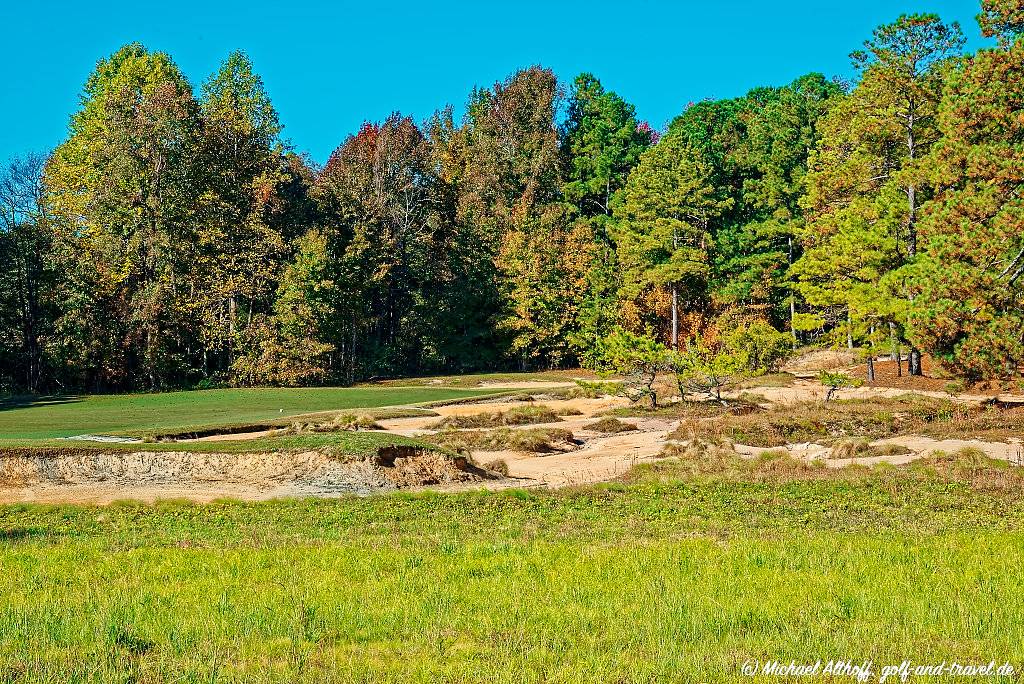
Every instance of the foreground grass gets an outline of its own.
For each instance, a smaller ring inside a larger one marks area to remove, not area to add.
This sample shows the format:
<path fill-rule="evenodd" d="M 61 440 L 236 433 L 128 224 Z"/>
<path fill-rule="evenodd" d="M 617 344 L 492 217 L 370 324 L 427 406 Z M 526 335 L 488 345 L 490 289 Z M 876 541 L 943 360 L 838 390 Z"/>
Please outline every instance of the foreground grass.
<path fill-rule="evenodd" d="M 993 481 L 985 463 L 849 471 L 836 478 L 753 465 L 743 472 L 695 470 L 675 460 L 635 471 L 629 483 L 571 491 L 401 495 L 374 498 L 253 503 L 118 505 L 106 507 L 0 507 L 0 681 L 297 682 L 347 681 L 570 682 L 735 681 L 744 660 L 846 658 L 887 662 L 997 659 L 1024 665 L 1024 495 L 1015 474 Z"/>
<path fill-rule="evenodd" d="M 316 412 L 403 405 L 459 399 L 490 394 L 494 390 L 418 386 L 412 387 L 390 387 L 226 389 L 148 394 L 12 398 L 0 400 L 0 439 L 44 439 L 86 434 L 140 434 L 197 430 L 211 426 L 256 423 Z"/>

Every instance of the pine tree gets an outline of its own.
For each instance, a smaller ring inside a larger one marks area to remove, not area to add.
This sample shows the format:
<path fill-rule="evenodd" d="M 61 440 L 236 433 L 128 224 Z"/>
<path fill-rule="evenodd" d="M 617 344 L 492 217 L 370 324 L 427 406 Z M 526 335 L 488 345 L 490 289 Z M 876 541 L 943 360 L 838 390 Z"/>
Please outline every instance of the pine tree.
<path fill-rule="evenodd" d="M 948 62 L 962 47 L 963 39 L 957 24 L 943 24 L 936 15 L 904 15 L 894 23 L 877 28 L 863 50 L 853 53 L 854 64 L 861 70 L 861 81 L 848 97 L 837 102 L 819 124 L 820 143 L 812 158 L 807 197 L 803 200 L 809 218 L 803 241 L 806 251 L 796 269 L 803 282 L 798 286 L 811 305 L 833 309 L 832 326 L 842 317 L 852 345 L 851 320 L 858 309 L 871 318 L 884 319 L 901 335 L 913 306 L 903 267 L 918 258 L 918 207 L 931 190 L 925 180 L 920 159 L 938 138 L 935 115 Z M 862 253 L 858 259 L 871 267 L 854 272 L 842 261 L 850 256 L 844 245 L 859 242 Z M 920 351 L 911 349 L 911 373 L 921 374 Z M 861 282 L 866 275 L 876 278 L 872 283 Z"/>
<path fill-rule="evenodd" d="M 713 167 L 702 152 L 686 142 L 681 135 L 670 133 L 643 154 L 637 167 L 630 176 L 622 195 L 622 200 L 615 210 L 618 257 L 623 279 L 621 294 L 624 304 L 624 321 L 635 330 L 657 322 L 666 307 L 670 313 L 669 337 L 674 348 L 678 347 L 681 312 L 701 310 L 706 302 L 712 242 L 708 224 L 732 205 L 732 198 L 724 197 L 713 182 Z M 661 305 L 667 295 L 667 306 Z"/>
<path fill-rule="evenodd" d="M 1005 376 L 1024 367 L 1024 287 L 1024 202 L 1019 193 L 1024 180 L 1024 126 L 1019 115 L 1024 108 L 1024 42 L 1020 37 L 1023 26 L 1024 8 L 1016 1 L 991 0 L 984 2 L 980 22 L 987 35 L 999 38 L 999 48 L 981 50 L 950 76 L 939 112 L 939 128 L 943 136 L 924 163 L 932 172 L 931 182 L 939 189 L 934 200 L 925 205 L 921 224 L 926 243 L 926 257 L 912 279 L 919 297 L 912 318 L 912 336 L 952 370 L 975 379 Z"/>
<path fill-rule="evenodd" d="M 561 144 L 566 176 L 562 189 L 565 199 L 573 205 L 577 215 L 574 229 L 581 244 L 572 247 L 589 255 L 584 282 L 573 284 L 583 288 L 584 295 L 579 305 L 571 341 L 573 348 L 583 363 L 592 366 L 598 363 L 600 341 L 611 333 L 617 321 L 617 295 L 618 283 L 614 244 L 611 238 L 612 206 L 643 151 L 649 147 L 656 136 L 650 128 L 637 120 L 634 108 L 615 93 L 607 91 L 592 74 L 581 74 L 575 81 L 569 100 L 567 117 L 561 132 Z"/>

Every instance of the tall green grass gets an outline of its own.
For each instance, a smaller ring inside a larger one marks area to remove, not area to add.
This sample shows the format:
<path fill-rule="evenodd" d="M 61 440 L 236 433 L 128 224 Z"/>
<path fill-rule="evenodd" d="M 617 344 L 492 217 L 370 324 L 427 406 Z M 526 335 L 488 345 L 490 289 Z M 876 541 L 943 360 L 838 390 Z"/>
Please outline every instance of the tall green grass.
<path fill-rule="evenodd" d="M 842 478 L 765 482 L 661 477 L 645 470 L 630 483 L 569 491 L 402 495 L 357 499 L 90 507 L 7 506 L 0 514 L 0 681 L 37 682 L 581 682 L 738 681 L 745 660 L 847 658 L 887 662 L 997 659 L 1024 665 L 1024 492 L 916 471 L 863 472 Z"/>

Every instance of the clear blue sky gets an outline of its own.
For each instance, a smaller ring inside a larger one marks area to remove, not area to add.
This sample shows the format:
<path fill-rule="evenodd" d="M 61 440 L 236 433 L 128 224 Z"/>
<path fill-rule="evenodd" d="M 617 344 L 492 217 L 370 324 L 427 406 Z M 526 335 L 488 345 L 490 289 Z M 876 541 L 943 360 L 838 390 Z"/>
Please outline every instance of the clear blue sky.
<path fill-rule="evenodd" d="M 982 42 L 975 22 L 978 0 L 832 0 L 646 1 L 642 0 L 570 2 L 522 0 L 511 2 L 333 2 L 313 0 L 229 2 L 9 2 L 2 11 L 5 27 L 0 44 L 0 75 L 4 96 L 0 112 L 0 158 L 55 146 L 63 137 L 83 84 L 97 60 L 132 40 L 169 53 L 196 86 L 235 48 L 247 51 L 264 80 L 293 146 L 320 161 L 365 120 L 380 120 L 396 109 L 420 119 L 449 102 L 460 112 L 473 85 L 490 85 L 517 68 L 537 63 L 550 67 L 565 81 L 586 70 L 636 105 L 639 115 L 659 129 L 689 101 L 738 95 L 757 85 L 781 85 L 808 71 L 850 77 L 848 55 L 878 26 L 905 12 L 931 11 L 961 23 L 973 48 Z"/>

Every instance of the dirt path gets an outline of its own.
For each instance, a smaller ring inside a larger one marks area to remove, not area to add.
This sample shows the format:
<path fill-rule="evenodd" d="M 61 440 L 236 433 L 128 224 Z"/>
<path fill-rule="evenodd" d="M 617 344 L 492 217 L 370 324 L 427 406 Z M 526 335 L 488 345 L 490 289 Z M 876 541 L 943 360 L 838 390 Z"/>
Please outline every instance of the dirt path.
<path fill-rule="evenodd" d="M 573 382 L 563 381 L 521 381 L 519 382 L 511 381 L 509 382 L 481 382 L 476 386 L 480 388 L 495 389 L 521 389 L 525 390 L 536 389 L 549 389 L 569 387 L 575 386 Z"/>

